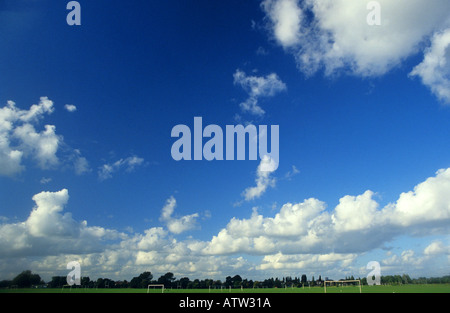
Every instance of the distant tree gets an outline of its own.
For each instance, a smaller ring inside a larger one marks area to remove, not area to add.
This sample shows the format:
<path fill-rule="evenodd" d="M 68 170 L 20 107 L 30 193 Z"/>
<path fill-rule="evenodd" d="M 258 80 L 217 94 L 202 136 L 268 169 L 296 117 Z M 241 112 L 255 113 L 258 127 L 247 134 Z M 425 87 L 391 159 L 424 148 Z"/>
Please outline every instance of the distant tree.
<path fill-rule="evenodd" d="M 66 276 L 53 276 L 50 282 L 48 282 L 48 287 L 51 288 L 59 288 L 67 284 L 67 280 Z"/>
<path fill-rule="evenodd" d="M 195 279 L 194 281 L 190 283 L 191 288 L 190 286 L 190 288 L 195 289 L 199 289 L 200 287 L 200 281 L 199 279 Z"/>
<path fill-rule="evenodd" d="M 188 285 L 190 280 L 189 279 L 188 277 L 185 277 L 181 278 L 178 282 L 180 288 L 185 289 L 186 289 Z"/>
<path fill-rule="evenodd" d="M 412 281 L 409 275 L 407 274 L 403 274 L 402 277 L 402 283 L 404 284 L 408 284 L 412 283 Z"/>
<path fill-rule="evenodd" d="M 242 279 L 240 275 L 236 275 L 231 279 L 232 285 L 232 287 L 235 288 L 240 288 L 242 281 Z"/>
<path fill-rule="evenodd" d="M 225 280 L 225 287 L 228 288 L 233 285 L 233 282 L 231 276 L 227 276 Z"/>
<path fill-rule="evenodd" d="M 98 278 L 96 282 L 96 287 L 101 288 L 105 288 L 105 280 L 102 278 Z"/>
<path fill-rule="evenodd" d="M 90 285 L 90 278 L 88 277 L 81 277 L 81 284 L 82 286 L 86 286 L 86 287 Z"/>
<path fill-rule="evenodd" d="M 274 286 L 274 279 L 272 278 L 268 278 L 270 279 L 265 279 L 263 283 L 263 286 L 269 288 L 273 288 Z"/>
<path fill-rule="evenodd" d="M 16 285 L 20 288 L 25 288 L 30 287 L 33 285 L 37 285 L 44 282 L 42 282 L 40 277 L 38 274 L 34 274 L 29 270 L 25 270 L 14 278 L 12 281 L 12 285 Z"/>
<path fill-rule="evenodd" d="M 143 287 L 141 285 L 141 279 L 138 277 L 133 277 L 130 282 L 128 286 L 130 287 L 128 288 L 139 288 Z"/>
<path fill-rule="evenodd" d="M 301 277 L 301 282 L 302 284 L 306 284 L 307 282 L 307 277 L 304 273 Z"/>
<path fill-rule="evenodd" d="M 137 277 L 133 277 L 129 283 L 128 286 L 131 288 L 147 288 L 148 285 L 151 284 L 151 280 L 153 279 L 153 275 L 148 271 L 142 273 Z"/>
<path fill-rule="evenodd" d="M 8 288 L 12 285 L 12 281 L 10 280 L 3 280 L 1 281 L 0 282 L 0 288 Z"/>
<path fill-rule="evenodd" d="M 169 288 L 172 286 L 172 282 L 175 281 L 176 278 L 175 278 L 173 273 L 169 272 L 160 277 L 157 281 L 158 281 L 158 284 L 162 284 L 166 287 L 164 288 Z"/>
<path fill-rule="evenodd" d="M 141 287 L 139 288 L 147 288 L 148 285 L 151 284 L 153 277 L 153 276 L 150 271 L 145 271 L 139 275 L 139 277 L 141 280 Z"/>

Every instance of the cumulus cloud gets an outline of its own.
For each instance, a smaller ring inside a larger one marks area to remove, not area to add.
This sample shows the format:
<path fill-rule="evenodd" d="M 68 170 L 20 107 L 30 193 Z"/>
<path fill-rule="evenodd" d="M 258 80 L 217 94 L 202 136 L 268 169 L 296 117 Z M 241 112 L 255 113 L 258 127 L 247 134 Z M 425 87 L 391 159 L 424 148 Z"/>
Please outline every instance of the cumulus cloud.
<path fill-rule="evenodd" d="M 411 227 L 415 225 L 428 224 L 432 225 L 434 229 L 442 228 L 448 230 L 448 222 L 450 219 L 450 196 L 447 191 L 450 189 L 450 169 L 440 169 L 433 178 L 431 177 L 416 186 L 413 191 L 405 192 L 400 195 L 396 203 L 388 205 L 381 211 L 383 219 L 392 225 L 398 225 L 404 227 Z M 415 230 L 420 232 L 420 229 Z"/>
<path fill-rule="evenodd" d="M 131 172 L 135 170 L 135 168 L 144 164 L 144 159 L 136 156 L 132 156 L 124 159 L 120 159 L 112 163 L 108 163 L 101 166 L 98 171 L 98 176 L 100 180 L 104 180 L 112 178 L 113 174 L 118 171 L 123 169 L 127 172 Z"/>
<path fill-rule="evenodd" d="M 249 94 L 247 100 L 239 104 L 243 112 L 247 112 L 253 115 L 260 116 L 264 115 L 265 111 L 261 107 L 259 104 L 259 98 L 264 97 L 271 97 L 280 92 L 286 90 L 286 85 L 280 79 L 277 74 L 273 73 L 266 76 L 247 76 L 246 73 L 240 70 L 236 70 L 233 76 L 234 78 L 234 84 L 239 85 Z"/>
<path fill-rule="evenodd" d="M 336 267 L 348 267 L 356 258 L 358 254 L 339 254 L 333 253 L 317 255 L 312 254 L 292 255 L 286 255 L 281 253 L 277 253 L 272 255 L 265 255 L 261 263 L 257 268 L 265 271 L 275 269 L 306 270 L 310 271 L 321 270 L 325 266 L 329 268 Z"/>
<path fill-rule="evenodd" d="M 166 224 L 169 231 L 175 234 L 179 234 L 181 233 L 195 228 L 197 223 L 197 219 L 199 216 L 198 212 L 190 215 L 186 215 L 178 218 L 172 216 L 174 212 L 176 205 L 176 200 L 172 195 L 166 202 L 165 206 L 162 209 L 161 213 L 160 220 Z"/>
<path fill-rule="evenodd" d="M 337 253 L 356 253 L 368 251 L 382 246 L 400 235 L 415 235 L 448 234 L 450 222 L 450 201 L 448 193 L 450 181 L 450 169 L 437 171 L 436 175 L 417 185 L 413 191 L 402 193 L 395 203 L 391 203 L 380 209 L 378 204 L 373 198 L 375 194 L 369 190 L 358 196 L 345 196 L 341 198 L 338 205 L 331 211 L 326 209 L 325 203 L 313 198 L 307 199 L 299 203 L 288 203 L 283 205 L 278 213 L 273 217 L 266 217 L 254 211 L 249 219 L 238 219 L 234 218 L 215 236 L 210 241 L 204 251 L 211 254 L 237 252 L 260 254 L 272 254 L 280 252 L 284 254 Z"/>
<path fill-rule="evenodd" d="M 45 125 L 45 130 L 38 133 L 31 124 L 25 124 L 16 128 L 13 134 L 13 136 L 20 140 L 21 144 L 19 146 L 26 156 L 30 156 L 36 160 L 36 161 L 42 169 L 46 169 L 58 166 L 59 160 L 56 154 L 60 145 L 61 139 L 56 133 L 56 127 L 52 125 Z"/>
<path fill-rule="evenodd" d="M 301 23 L 303 19 L 303 13 L 299 6 L 297 0 L 282 0 L 278 1 L 263 1 L 262 6 L 273 24 L 273 34 L 276 39 L 282 46 L 286 48 L 297 45 L 300 41 L 301 28 Z"/>
<path fill-rule="evenodd" d="M 397 200 L 381 208 L 376 199 L 376 194 L 369 190 L 357 196 L 342 196 L 335 208 L 327 208 L 327 204 L 313 197 L 297 203 L 286 203 L 272 216 L 261 214 L 256 207 L 249 218 L 231 218 L 228 223 L 209 240 L 200 240 L 189 237 L 179 241 L 172 236 L 192 228 L 198 217 L 194 214 L 179 217 L 175 216 L 176 198 L 168 198 L 160 214 L 161 227 L 152 227 L 141 233 L 126 235 L 115 230 L 97 226 L 88 226 L 86 221 L 76 221 L 70 212 L 66 211 L 69 200 L 69 191 L 65 189 L 55 192 L 41 192 L 32 197 L 35 204 L 26 221 L 12 223 L 6 218 L 0 219 L 0 258 L 16 259 L 18 263 L 4 262 L 0 267 L 0 273 L 9 270 L 14 266 L 23 266 L 25 257 L 33 257 L 29 262 L 40 258 L 37 266 L 48 271 L 50 277 L 57 263 L 65 262 L 74 258 L 81 260 L 84 273 L 119 275 L 123 279 L 150 268 L 155 273 L 171 272 L 200 277 L 212 277 L 239 272 L 258 276 L 260 272 L 290 273 L 294 270 L 328 273 L 353 266 L 359 255 L 391 244 L 397 237 L 408 236 L 448 235 L 450 221 L 450 201 L 448 194 L 450 179 L 450 169 L 441 169 L 433 176 L 420 183 L 411 191 L 400 194 Z M 444 240 L 434 240 L 420 252 L 406 247 L 404 251 L 395 254 L 391 253 L 381 261 L 384 271 L 431 266 L 439 259 L 447 258 L 450 250 Z M 250 263 L 243 255 L 261 256 Z"/>
<path fill-rule="evenodd" d="M 259 165 L 257 169 L 255 182 L 256 186 L 246 188 L 242 194 L 245 200 L 248 201 L 261 197 L 264 194 L 268 187 L 275 187 L 276 179 L 272 177 L 273 172 L 275 171 L 278 166 L 275 160 L 267 155 L 264 155 L 261 160 Z"/>
<path fill-rule="evenodd" d="M 56 133 L 56 127 L 53 125 L 45 125 L 43 130 L 37 130 L 38 124 L 45 116 L 53 113 L 54 109 L 53 102 L 46 97 L 41 97 L 39 104 L 34 104 L 27 110 L 20 110 L 13 101 L 7 101 L 7 105 L 0 109 L 0 175 L 9 176 L 14 176 L 25 170 L 24 160 L 29 159 L 33 160 L 42 169 L 50 169 L 55 168 L 61 164 L 60 159 L 57 154 L 64 143 L 63 137 Z M 79 159 L 82 159 L 78 150 Z"/>
<path fill-rule="evenodd" d="M 380 26 L 369 25 L 366 18 L 371 12 L 367 7 L 367 1 L 351 0 L 263 0 L 261 6 L 265 14 L 270 34 L 278 44 L 295 58 L 298 68 L 309 77 L 322 69 L 327 76 L 343 72 L 365 77 L 381 76 L 401 64 L 407 58 L 421 51 L 428 38 L 434 36 L 432 47 L 426 51 L 425 61 L 414 70 L 413 74 L 421 77 L 424 83 L 431 88 L 438 97 L 448 102 L 449 87 L 448 82 L 448 53 L 445 53 L 448 42 L 448 37 L 450 2 L 443 0 L 428 2 L 417 0 L 378 0 L 381 9 Z"/>
<path fill-rule="evenodd" d="M 78 235 L 79 228 L 77 226 L 70 213 L 62 215 L 61 214 L 65 205 L 67 204 L 69 196 L 67 188 L 57 192 L 42 192 L 36 195 L 32 198 L 36 205 L 25 223 L 29 234 L 35 237 L 58 236 L 63 236 Z"/>
<path fill-rule="evenodd" d="M 4 224 L 0 225 L 0 233 L 2 240 L 0 244 L 1 257 L 42 256 L 57 255 L 63 253 L 86 253 L 98 251 L 103 249 L 104 240 L 124 239 L 125 235 L 114 230 L 110 230 L 95 226 L 88 226 L 86 221 L 78 221 L 74 220 L 70 212 L 64 212 L 64 209 L 68 202 L 69 198 L 69 194 L 67 188 L 56 192 L 42 192 L 37 194 L 32 197 L 35 205 L 27 219 L 23 222 Z"/>
<path fill-rule="evenodd" d="M 27 110 L 22 110 L 18 109 L 13 101 L 8 101 L 6 106 L 0 109 L 0 175 L 13 176 L 21 172 L 25 168 L 22 163 L 23 158 L 32 156 L 43 169 L 58 163 L 58 159 L 55 154 L 58 148 L 60 139 L 55 133 L 55 127 L 51 125 L 45 125 L 45 130 L 37 133 L 32 123 L 36 123 L 46 114 L 51 114 L 54 110 L 52 101 L 45 97 L 41 97 L 39 104 L 34 104 Z"/>
<path fill-rule="evenodd" d="M 425 52 L 424 60 L 411 71 L 410 75 L 420 77 L 424 85 L 430 88 L 437 98 L 446 104 L 450 104 L 450 27 L 444 31 L 435 34 L 431 41 L 431 45 Z"/>
<path fill-rule="evenodd" d="M 424 250 L 424 254 L 427 255 L 434 256 L 443 254 L 448 255 L 450 255 L 450 245 L 446 246 L 442 241 L 433 241 L 432 243 L 427 246 Z"/>

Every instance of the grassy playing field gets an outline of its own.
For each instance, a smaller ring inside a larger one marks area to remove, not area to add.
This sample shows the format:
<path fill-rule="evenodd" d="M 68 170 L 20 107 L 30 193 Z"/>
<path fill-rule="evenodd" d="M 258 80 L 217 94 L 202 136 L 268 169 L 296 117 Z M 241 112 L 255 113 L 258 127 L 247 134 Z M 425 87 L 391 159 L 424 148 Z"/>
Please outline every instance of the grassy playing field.
<path fill-rule="evenodd" d="M 304 288 L 272 288 L 240 289 L 210 289 L 165 289 L 163 293 L 230 293 L 237 294 L 266 293 L 324 293 L 324 287 L 306 287 Z M 410 285 L 397 285 L 375 286 L 362 286 L 362 293 L 450 293 L 450 284 L 427 284 L 421 285 L 412 284 Z M 5 289 L 0 289 L 0 293 L 147 293 L 147 289 L 133 289 L 127 288 L 119 289 L 109 288 L 111 289 L 79 288 L 66 288 L 60 289 L 52 289 L 48 288 L 32 289 L 17 289 L 13 290 Z M 350 286 L 342 287 L 327 287 L 327 293 L 360 293 L 359 287 Z M 161 293 L 161 289 L 152 289 L 148 292 L 155 293 Z"/>

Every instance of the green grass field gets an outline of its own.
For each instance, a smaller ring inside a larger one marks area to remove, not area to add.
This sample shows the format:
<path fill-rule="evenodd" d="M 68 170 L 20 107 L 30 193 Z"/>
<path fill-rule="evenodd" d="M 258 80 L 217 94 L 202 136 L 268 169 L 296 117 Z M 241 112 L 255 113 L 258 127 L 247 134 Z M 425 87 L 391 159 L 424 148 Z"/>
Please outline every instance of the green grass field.
<path fill-rule="evenodd" d="M 324 293 L 324 287 L 307 287 L 303 288 L 272 288 L 240 289 L 210 289 L 165 289 L 163 293 L 175 293 L 179 294 L 200 293 L 221 293 L 225 294 L 229 293 L 238 294 L 267 293 Z M 450 293 L 450 284 L 428 284 L 420 285 L 412 284 L 409 285 L 362 286 L 362 293 Z M 111 288 L 111 289 L 77 288 L 69 288 L 57 289 L 44 288 L 38 289 L 0 289 L 0 293 L 147 293 L 147 289 L 129 289 L 131 288 L 117 289 Z M 359 287 L 348 286 L 344 287 L 327 287 L 327 293 L 359 293 Z M 151 289 L 150 293 L 161 293 L 161 289 Z"/>

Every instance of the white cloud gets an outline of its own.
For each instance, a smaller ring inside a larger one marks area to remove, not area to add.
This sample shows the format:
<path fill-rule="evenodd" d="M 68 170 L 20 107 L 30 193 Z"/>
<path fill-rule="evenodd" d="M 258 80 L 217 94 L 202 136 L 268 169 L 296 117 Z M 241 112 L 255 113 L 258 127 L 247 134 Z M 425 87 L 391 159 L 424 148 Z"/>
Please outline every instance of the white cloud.
<path fill-rule="evenodd" d="M 363 230 L 372 227 L 372 224 L 376 222 L 377 218 L 377 213 L 378 203 L 374 200 L 372 198 L 374 194 L 372 191 L 367 191 L 363 194 L 355 197 L 353 196 L 345 196 L 339 200 L 339 204 L 336 206 L 334 214 L 332 216 L 332 220 L 335 226 L 338 231 L 346 231 Z"/>
<path fill-rule="evenodd" d="M 300 173 L 300 169 L 299 171 L 295 165 L 292 165 L 292 169 L 285 174 L 284 177 L 284 178 L 288 180 L 292 179 L 292 177 L 293 177 Z"/>
<path fill-rule="evenodd" d="M 198 217 L 198 213 L 179 217 L 175 216 L 176 201 L 173 196 L 168 199 L 161 211 L 160 219 L 165 227 L 152 227 L 141 233 L 126 235 L 115 230 L 97 226 L 88 226 L 86 221 L 76 221 L 70 212 L 65 211 L 69 200 L 69 192 L 65 189 L 55 192 L 42 192 L 33 196 L 34 207 L 24 222 L 8 223 L 9 219 L 3 218 L 0 227 L 0 259 L 16 260 L 12 262 L 0 262 L 0 273 L 22 270 L 32 265 L 50 277 L 54 275 L 56 268 L 76 258 L 82 262 L 83 273 L 93 276 L 116 277 L 129 279 L 150 267 L 152 272 L 164 274 L 169 271 L 192 277 L 218 277 L 235 274 L 237 269 L 243 275 L 267 277 L 268 273 L 292 275 L 293 271 L 323 274 L 348 272 L 360 254 L 391 244 L 396 237 L 413 235 L 420 236 L 433 235 L 434 239 L 440 234 L 447 235 L 449 230 L 450 212 L 448 194 L 450 179 L 450 168 L 438 172 L 415 187 L 413 191 L 402 193 L 396 202 L 381 208 L 374 198 L 374 193 L 369 190 L 358 196 L 343 196 L 335 208 L 327 209 L 325 203 L 313 198 L 297 203 L 286 203 L 272 216 L 264 216 L 254 208 L 250 218 L 231 218 L 226 226 L 209 240 L 205 241 L 188 237 L 182 240 L 174 239 L 172 235 L 191 229 Z M 409 268 L 408 273 L 426 266 L 435 268 L 448 254 L 450 250 L 443 240 L 434 240 L 422 252 L 413 250 L 409 247 L 399 254 L 391 253 L 382 261 L 383 271 L 395 272 Z M 260 256 L 250 263 L 243 254 Z"/>
<path fill-rule="evenodd" d="M 300 39 L 300 28 L 303 17 L 302 11 L 298 6 L 298 0 L 282 0 L 278 1 L 270 0 L 266 0 L 262 2 L 262 6 L 273 24 L 273 30 L 275 38 L 283 47 L 290 47 L 299 43 Z"/>
<path fill-rule="evenodd" d="M 178 218 L 172 216 L 174 212 L 176 205 L 176 200 L 172 195 L 166 202 L 165 206 L 162 208 L 160 220 L 166 224 L 169 231 L 175 234 L 179 234 L 181 233 L 195 228 L 197 223 L 197 219 L 199 216 L 198 212 L 190 215 L 186 215 Z"/>
<path fill-rule="evenodd" d="M 259 98 L 264 97 L 271 97 L 280 92 L 286 90 L 286 86 L 279 78 L 277 74 L 273 73 L 266 76 L 247 76 L 242 70 L 237 70 L 233 76 L 234 78 L 234 84 L 239 85 L 248 93 L 248 99 L 240 104 L 242 111 L 250 113 L 257 116 L 261 116 L 265 114 L 265 112 L 260 106 L 258 102 Z"/>
<path fill-rule="evenodd" d="M 137 247 L 142 250 L 157 250 L 161 249 L 164 245 L 166 245 L 170 243 L 167 239 L 168 232 L 165 230 L 161 227 L 155 227 L 145 230 L 145 235 L 140 238 L 138 242 Z"/>
<path fill-rule="evenodd" d="M 107 164 L 102 165 L 99 169 L 98 171 L 98 175 L 100 180 L 105 180 L 111 178 L 112 178 L 113 174 L 114 173 L 122 169 L 123 169 L 127 172 L 131 172 L 135 170 L 135 168 L 144 164 L 144 159 L 136 156 L 132 156 L 124 159 L 120 159 L 117 161 L 113 163 Z"/>
<path fill-rule="evenodd" d="M 266 255 L 263 259 L 261 263 L 257 268 L 265 271 L 273 269 L 278 270 L 299 270 L 308 271 L 321 270 L 327 267 L 329 272 L 332 267 L 340 267 L 338 268 L 347 267 L 356 259 L 357 255 L 355 254 L 337 254 L 333 253 L 325 254 L 313 254 L 291 255 L 287 255 L 280 253 L 270 255 Z"/>
<path fill-rule="evenodd" d="M 40 181 L 41 184 L 46 184 L 52 181 L 52 178 L 43 177 Z"/>
<path fill-rule="evenodd" d="M 59 138 L 55 133 L 54 126 L 46 125 L 44 131 L 37 133 L 32 123 L 39 121 L 45 114 L 51 114 L 53 111 L 53 102 L 42 96 L 38 105 L 32 105 L 29 110 L 19 110 L 13 101 L 8 101 L 6 106 L 0 109 L 0 175 L 13 176 L 19 173 L 25 169 L 22 163 L 24 157 L 33 156 L 41 167 L 45 168 L 49 166 L 57 164 L 57 158 L 55 154 L 58 147 Z"/>
<path fill-rule="evenodd" d="M 326 209 L 325 203 L 313 198 L 294 204 L 288 203 L 282 206 L 279 212 L 273 217 L 265 217 L 254 210 L 249 219 L 239 219 L 233 218 L 219 234 L 213 237 L 205 249 L 205 253 L 234 253 L 271 254 L 279 252 L 286 254 L 331 253 L 354 253 L 368 251 L 382 246 L 400 235 L 417 235 L 448 234 L 450 222 L 450 202 L 448 190 L 450 189 L 450 169 L 437 171 L 436 176 L 429 178 L 415 187 L 413 191 L 402 193 L 395 203 L 391 203 L 380 209 L 378 203 L 373 199 L 374 193 L 369 190 L 358 196 L 345 196 L 341 198 L 338 205 L 331 211 Z"/>
<path fill-rule="evenodd" d="M 77 236 L 79 229 L 77 226 L 70 213 L 60 215 L 68 201 L 69 197 L 68 190 L 64 189 L 58 192 L 42 192 L 36 195 L 32 198 L 36 205 L 33 209 L 26 222 L 25 223 L 28 231 L 31 236 L 37 237 L 66 236 Z"/>
<path fill-rule="evenodd" d="M 371 12 L 366 8 L 367 2 L 358 0 L 308 0 L 304 1 L 288 0 L 264 0 L 261 5 L 266 17 L 270 31 L 277 43 L 295 57 L 298 68 L 308 76 L 323 68 L 326 76 L 343 72 L 365 77 L 382 75 L 401 64 L 405 59 L 421 51 L 424 42 L 435 34 L 433 46 L 428 52 L 423 64 L 415 69 L 414 73 L 420 76 L 440 98 L 448 99 L 448 80 L 445 76 L 449 69 L 443 62 L 436 64 L 436 58 L 442 60 L 448 59 L 448 55 L 443 55 L 444 48 L 448 46 L 448 34 L 439 34 L 450 26 L 450 2 L 446 0 L 425 1 L 417 0 L 379 0 L 381 11 L 381 26 L 370 26 L 367 22 L 367 15 Z M 431 73 L 434 68 L 437 72 Z"/>
<path fill-rule="evenodd" d="M 74 148 L 72 156 L 69 158 L 72 160 L 74 169 L 77 175 L 81 175 L 90 172 L 91 170 L 89 163 L 86 158 L 82 156 L 80 150 Z"/>
<path fill-rule="evenodd" d="M 424 85 L 430 88 L 437 98 L 447 104 L 450 104 L 450 28 L 442 32 L 437 33 L 433 36 L 430 47 L 425 52 L 424 60 L 414 68 L 410 75 L 420 77 Z"/>
<path fill-rule="evenodd" d="M 46 169 L 55 168 L 61 164 L 60 159 L 57 155 L 62 145 L 65 145 L 62 137 L 56 133 L 56 127 L 53 125 L 45 125 L 43 130 L 39 131 L 36 128 L 45 115 L 53 113 L 54 109 L 53 102 L 46 97 L 41 97 L 39 104 L 34 104 L 27 110 L 22 110 L 18 109 L 13 101 L 7 101 L 7 105 L 0 109 L 0 175 L 9 176 L 13 177 L 26 169 L 23 163 L 26 159 L 33 159 L 41 169 Z M 78 155 L 78 161 L 83 159 L 79 153 L 75 151 Z M 88 161 L 84 159 L 85 164 Z"/>
<path fill-rule="evenodd" d="M 57 192 L 42 192 L 34 195 L 32 199 L 36 204 L 25 221 L 16 223 L 4 224 L 0 225 L 0 235 L 2 239 L 0 246 L 1 255 L 4 259 L 5 257 L 38 256 L 44 256 L 73 253 L 90 253 L 102 250 L 106 240 L 124 239 L 127 236 L 114 230 L 109 230 L 97 226 L 89 227 L 86 221 L 79 222 L 73 219 L 72 215 L 69 211 L 64 213 L 64 209 L 68 202 L 69 196 L 67 189 L 63 189 Z"/>
<path fill-rule="evenodd" d="M 258 165 L 255 182 L 256 182 L 256 186 L 250 187 L 245 189 L 242 195 L 246 201 L 249 201 L 260 197 L 264 194 L 268 187 L 274 187 L 276 182 L 275 178 L 271 177 L 272 174 L 276 169 L 278 167 L 275 160 L 266 155 L 262 157 L 259 165 Z"/>
<path fill-rule="evenodd" d="M 434 227 L 433 229 L 448 229 L 448 222 L 450 219 L 450 195 L 448 191 L 450 187 L 450 169 L 440 169 L 433 178 L 431 177 L 414 187 L 413 191 L 406 192 L 401 194 L 395 204 L 391 204 L 385 207 L 382 211 L 382 218 L 391 225 L 398 225 L 404 227 L 411 227 L 415 225 L 428 224 Z"/>
<path fill-rule="evenodd" d="M 424 250 L 424 253 L 425 255 L 434 256 L 443 254 L 450 255 L 450 246 L 445 246 L 443 242 L 441 241 L 434 241 L 428 245 Z"/>
<path fill-rule="evenodd" d="M 63 107 L 69 112 L 74 112 L 78 109 L 77 108 L 75 105 L 71 104 L 67 104 Z"/>
<path fill-rule="evenodd" d="M 52 168 L 58 165 L 59 161 L 56 153 L 60 145 L 61 139 L 55 132 L 56 128 L 52 125 L 45 125 L 45 130 L 39 133 L 35 129 L 31 124 L 25 124 L 16 128 L 13 135 L 14 137 L 19 139 L 21 143 L 19 146 L 23 151 L 26 156 L 32 156 L 42 169 Z"/>
<path fill-rule="evenodd" d="M 21 164 L 22 160 L 23 152 L 15 149 L 10 148 L 9 144 L 8 139 L 0 134 L 0 175 L 7 176 L 13 176 L 21 172 L 26 168 Z"/>

